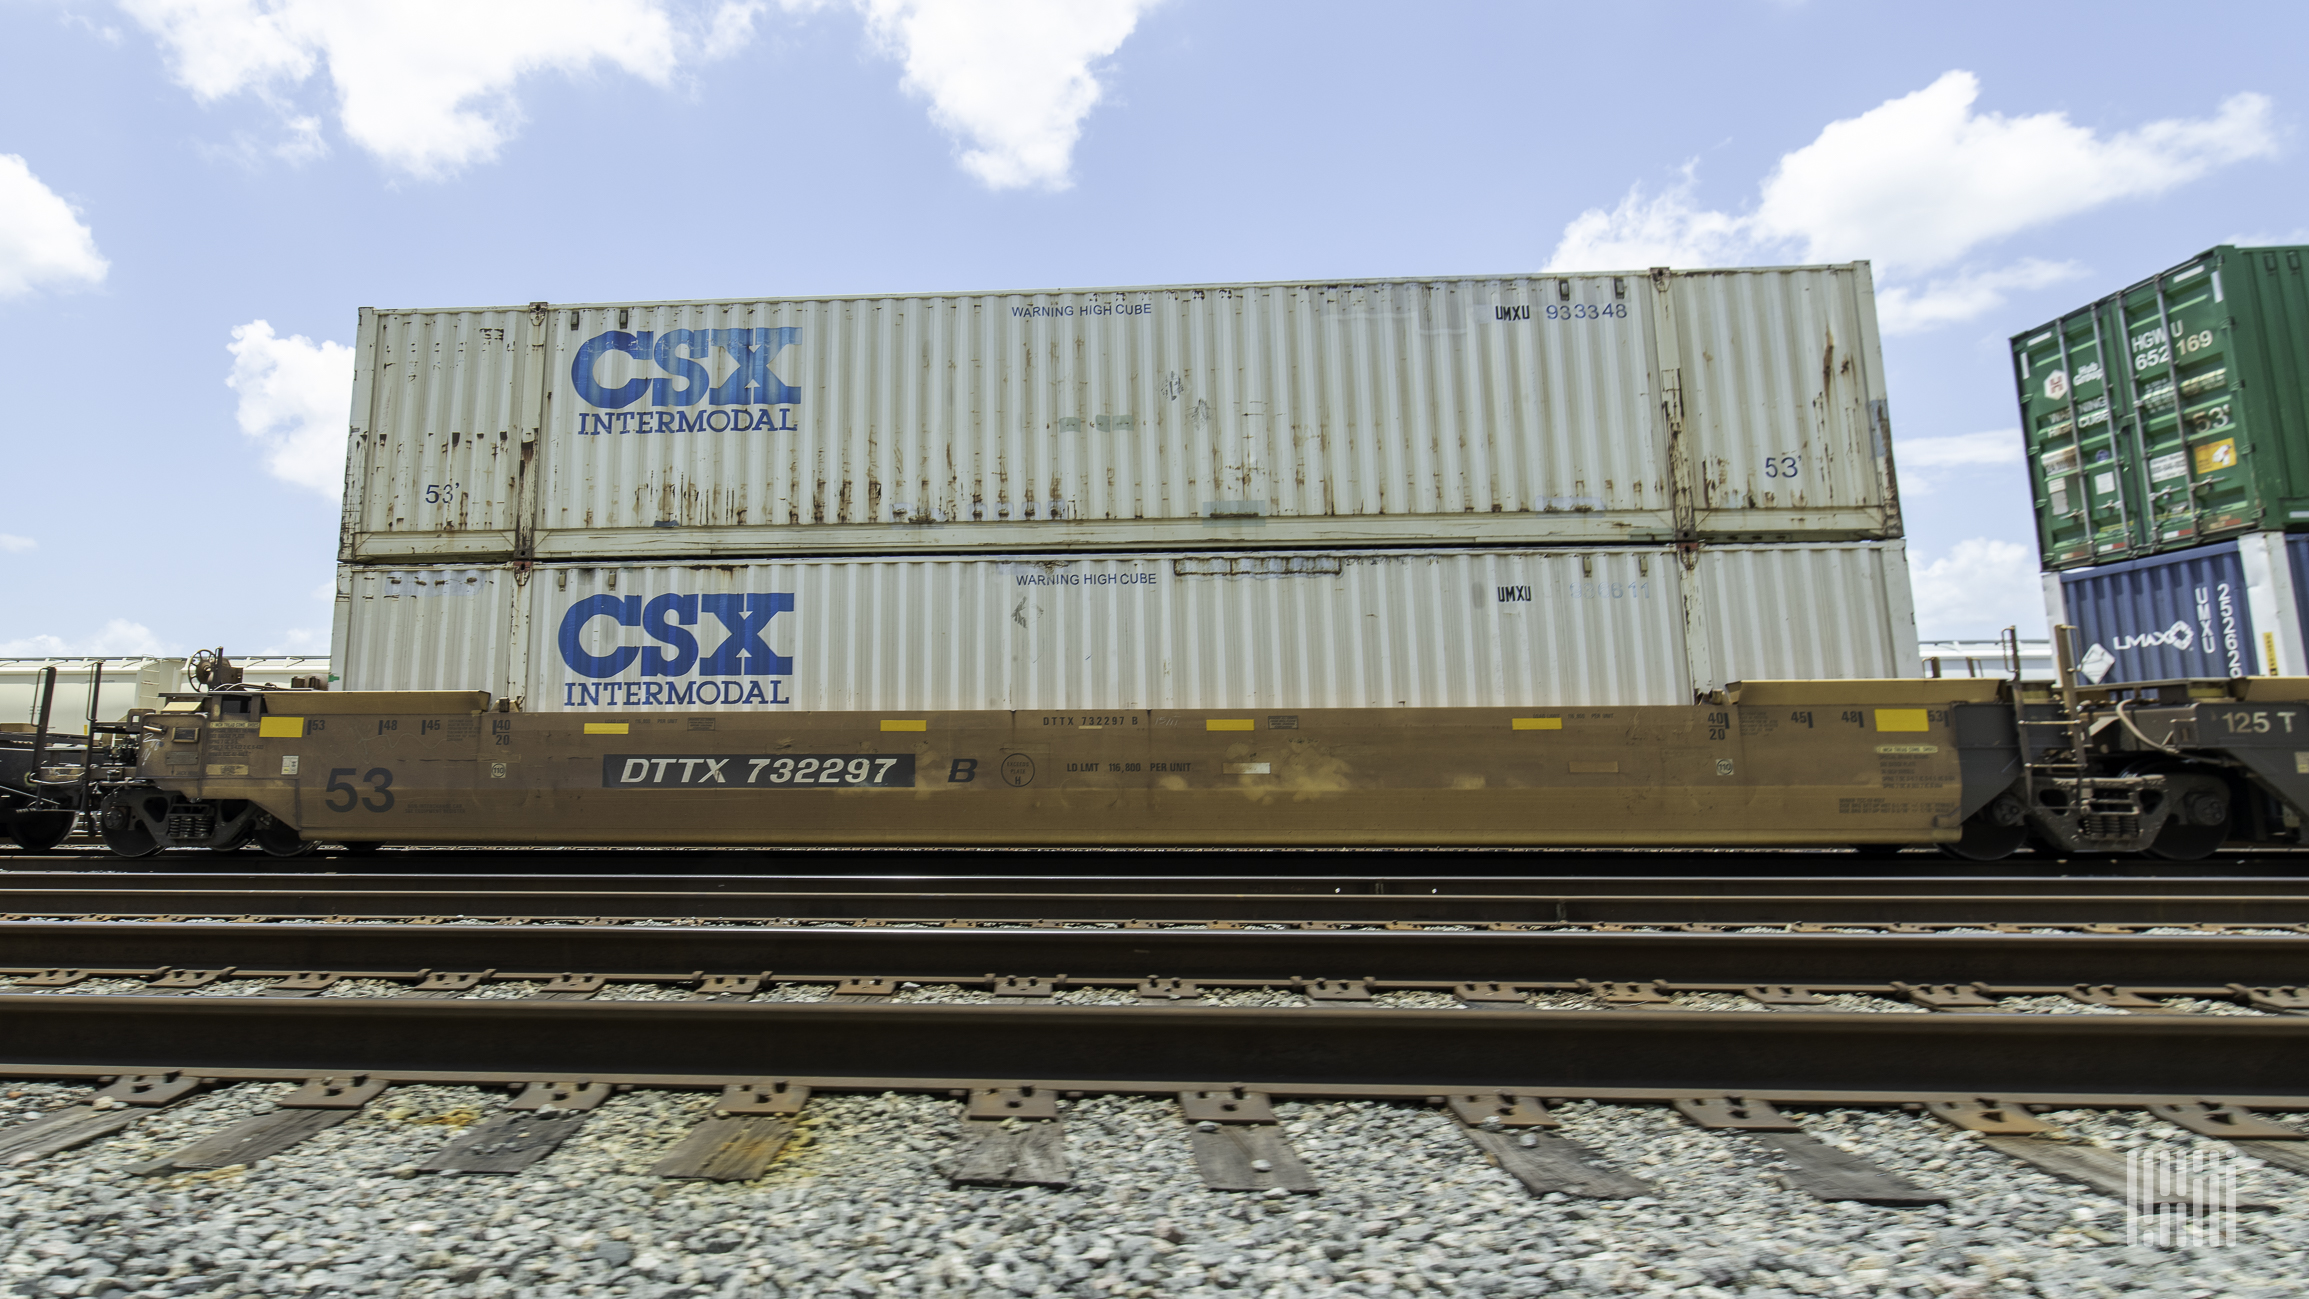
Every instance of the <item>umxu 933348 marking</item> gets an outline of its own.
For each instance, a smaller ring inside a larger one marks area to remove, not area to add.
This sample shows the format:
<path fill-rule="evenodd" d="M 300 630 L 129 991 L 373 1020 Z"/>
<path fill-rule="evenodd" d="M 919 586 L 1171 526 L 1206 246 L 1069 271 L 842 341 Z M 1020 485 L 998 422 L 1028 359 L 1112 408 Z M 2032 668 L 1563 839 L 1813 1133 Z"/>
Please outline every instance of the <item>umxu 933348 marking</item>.
<path fill-rule="evenodd" d="M 781 788 L 914 788 L 915 757 L 910 754 L 663 755 L 609 754 L 602 759 L 604 788 L 666 787 L 713 788 L 746 787 Z"/>

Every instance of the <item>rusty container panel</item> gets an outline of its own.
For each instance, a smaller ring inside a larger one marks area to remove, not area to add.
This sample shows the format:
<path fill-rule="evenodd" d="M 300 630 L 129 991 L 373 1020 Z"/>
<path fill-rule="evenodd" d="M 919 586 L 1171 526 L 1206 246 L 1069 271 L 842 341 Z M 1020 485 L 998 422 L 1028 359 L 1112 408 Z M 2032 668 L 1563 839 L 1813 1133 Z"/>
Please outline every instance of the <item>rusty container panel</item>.
<path fill-rule="evenodd" d="M 541 401 L 543 314 L 523 309 L 382 313 L 364 308 L 357 343 L 357 375 L 349 437 L 342 561 L 358 559 L 363 538 L 392 535 L 409 554 L 485 558 L 514 555 L 523 499 L 522 466 L 534 452 Z"/>
<path fill-rule="evenodd" d="M 1714 662 L 1694 675 L 1712 682 L 1918 676 L 1921 666 L 1904 541 L 1872 545 L 1718 546 L 1700 551 L 1693 587 L 1709 634 L 1693 650 L 1710 654 Z"/>
<path fill-rule="evenodd" d="M 671 713 L 740 710 L 1446 707 L 1686 703 L 1730 679 L 1906 676 L 1916 667 L 1904 552 L 1896 542 L 1710 549 L 1689 569 L 1671 547 L 1485 551 L 1229 552 L 806 559 L 705 564 L 540 564 L 517 584 L 512 569 L 350 568 L 340 651 L 350 689 L 478 689 L 522 697 L 528 711 L 627 709 Z M 474 625 L 492 600 L 496 628 Z"/>
<path fill-rule="evenodd" d="M 1847 511 L 1875 512 L 1879 537 L 1901 535 L 1884 374 L 1868 265 L 1684 272 L 1673 277 L 1687 431 L 1696 446 L 1697 527 L 1703 534 L 1723 538 L 1774 530 L 1790 533 L 1825 530 Z M 1809 529 L 1796 521 L 1819 518 Z"/>
<path fill-rule="evenodd" d="M 513 566 L 388 568 L 339 565 L 330 662 L 337 689 L 433 690 L 432 681 L 454 680 L 466 683 L 452 689 L 484 689 L 495 695 L 520 695 L 520 667 L 508 657 L 508 641 L 518 623 L 520 587 Z"/>
<path fill-rule="evenodd" d="M 377 312 L 357 395 L 355 489 L 345 554 L 352 563 L 499 557 L 633 560 L 904 552 L 1195 549 L 1241 546 L 1626 544 L 1706 536 L 1770 541 L 1898 536 L 1866 265 L 1788 270 L 1628 273 L 911 296 L 557 306 L 469 313 Z M 479 466 L 452 460 L 481 426 L 513 450 Z M 486 420 L 464 412 L 485 387 L 502 390 Z M 455 483 L 454 509 L 423 497 Z M 525 459 L 520 431 L 535 422 L 538 442 Z"/>

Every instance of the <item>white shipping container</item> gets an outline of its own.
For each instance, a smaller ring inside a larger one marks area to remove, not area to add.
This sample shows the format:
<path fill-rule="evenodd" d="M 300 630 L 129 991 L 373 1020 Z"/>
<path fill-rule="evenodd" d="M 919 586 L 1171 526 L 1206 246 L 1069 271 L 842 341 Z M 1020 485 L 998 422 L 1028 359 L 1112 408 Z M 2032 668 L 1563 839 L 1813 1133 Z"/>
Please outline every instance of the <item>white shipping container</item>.
<path fill-rule="evenodd" d="M 1897 542 L 1704 548 L 1688 569 L 1674 548 L 880 557 L 688 564 L 340 568 L 335 647 L 345 689 L 484 689 L 533 711 L 912 710 L 1683 704 L 1729 680 L 1912 676 L 1919 670 L 1904 548 Z"/>
<path fill-rule="evenodd" d="M 0 657 L 0 728 L 30 729 L 36 726 L 42 669 L 56 667 L 56 682 L 50 710 L 50 732 L 78 736 L 86 733 L 89 696 L 99 661 L 88 657 Z M 119 721 L 132 708 L 158 708 L 161 694 L 200 689 L 184 675 L 185 658 L 131 656 L 102 659 L 98 722 Z M 234 657 L 233 662 L 243 670 L 245 683 L 286 687 L 294 677 L 327 675 L 330 660 L 317 656 Z"/>
<path fill-rule="evenodd" d="M 1900 526 L 1869 268 L 1857 263 L 1817 267 L 1032 292 L 409 311 L 362 311 L 340 560 L 356 563 L 741 557 L 777 554 L 1364 545 L 1524 545 L 1898 537 Z"/>

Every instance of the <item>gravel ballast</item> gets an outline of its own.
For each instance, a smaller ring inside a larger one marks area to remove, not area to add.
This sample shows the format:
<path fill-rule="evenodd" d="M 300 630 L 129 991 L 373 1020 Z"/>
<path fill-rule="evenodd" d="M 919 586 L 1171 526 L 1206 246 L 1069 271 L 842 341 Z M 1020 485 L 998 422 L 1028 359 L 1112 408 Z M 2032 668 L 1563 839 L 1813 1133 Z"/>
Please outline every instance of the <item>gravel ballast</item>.
<path fill-rule="evenodd" d="M 256 1166 L 138 1178 L 123 1170 L 269 1106 L 286 1084 L 242 1084 L 185 1100 L 108 1139 L 0 1172 L 0 1295 L 17 1296 L 411 1295 L 436 1296 L 1134 1296 L 1903 1295 L 2143 1295 L 2251 1297 L 2301 1294 L 2309 1178 L 2248 1167 L 2238 1189 L 2281 1207 L 2242 1213 L 2236 1246 L 2190 1250 L 2125 1246 L 2123 1204 L 1993 1152 L 1969 1135 L 1899 1110 L 1828 1110 L 1801 1115 L 1811 1134 L 1952 1197 L 1949 1205 L 1898 1209 L 1820 1202 L 1780 1184 L 1771 1149 L 1745 1134 L 1699 1131 L 1664 1108 L 1577 1102 L 1561 1108 L 1562 1133 L 1657 1190 L 1623 1202 L 1536 1197 L 1486 1162 L 1447 1116 L 1423 1106 L 1370 1103 L 1278 1104 L 1284 1131 L 1323 1189 L 1315 1195 L 1216 1193 L 1200 1186 L 1178 1108 L 1165 1099 L 1095 1096 L 1064 1107 L 1073 1186 L 1066 1190 L 955 1188 L 945 1181 L 961 1107 L 943 1095 L 825 1095 L 812 1099 L 785 1154 L 755 1183 L 664 1181 L 649 1169 L 713 1105 L 711 1094 L 637 1091 L 614 1096 L 556 1153 L 513 1177 L 416 1173 L 441 1144 L 504 1104 L 504 1092 L 444 1087 L 397 1087 L 349 1121 Z M 2207 1141 L 2136 1113 L 2075 1111 L 2044 1115 L 2070 1138 L 2184 1150 Z M 14 1122 L 85 1094 L 80 1088 L 17 1083 L 0 1092 L 0 1121 Z"/>

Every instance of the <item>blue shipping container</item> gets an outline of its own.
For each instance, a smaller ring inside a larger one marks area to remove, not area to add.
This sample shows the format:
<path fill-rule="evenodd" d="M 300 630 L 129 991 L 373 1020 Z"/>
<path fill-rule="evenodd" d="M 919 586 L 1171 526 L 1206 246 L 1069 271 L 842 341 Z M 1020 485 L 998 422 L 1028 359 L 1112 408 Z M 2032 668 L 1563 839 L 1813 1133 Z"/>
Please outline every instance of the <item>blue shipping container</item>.
<path fill-rule="evenodd" d="M 2259 675 L 2262 670 L 2245 565 L 2234 541 L 2060 574 L 2067 620 L 2079 629 L 2079 680 L 2093 684 L 2170 679 Z M 2309 556 L 2288 545 L 2288 578 L 2301 571 Z"/>

